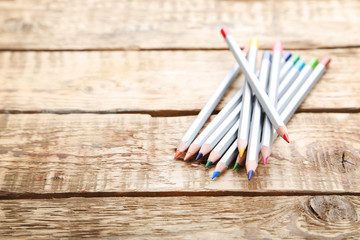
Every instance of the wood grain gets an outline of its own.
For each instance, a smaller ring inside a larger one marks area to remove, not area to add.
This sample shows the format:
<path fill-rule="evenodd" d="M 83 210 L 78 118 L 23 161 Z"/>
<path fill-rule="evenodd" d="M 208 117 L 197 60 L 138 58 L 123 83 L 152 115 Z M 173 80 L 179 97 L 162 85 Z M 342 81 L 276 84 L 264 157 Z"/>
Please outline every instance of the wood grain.
<path fill-rule="evenodd" d="M 291 145 L 280 139 L 275 142 L 273 153 L 266 166 L 260 165 L 251 181 L 247 180 L 244 168 L 236 172 L 228 171 L 215 181 L 210 180 L 213 169 L 204 169 L 204 165 L 194 162 L 186 163 L 181 160 L 176 161 L 172 159 L 177 143 L 195 117 L 152 118 L 148 115 L 103 114 L 71 114 L 67 115 L 45 114 L 13 114 L 0 116 L 0 198 L 27 197 L 42 197 L 38 194 L 59 194 L 65 196 L 69 193 L 88 193 L 92 196 L 108 196 L 110 192 L 115 196 L 127 196 L 211 195 L 255 193 L 278 194 L 348 193 L 359 194 L 360 190 L 360 132 L 359 128 L 360 114 L 318 114 L 302 113 L 296 115 L 288 124 Z"/>
<path fill-rule="evenodd" d="M 263 41 L 263 46 L 271 47 L 274 41 L 281 39 L 288 48 L 307 48 L 330 47 L 359 46 L 360 38 L 359 26 L 360 20 L 360 2 L 356 0 L 343 1 L 339 0 L 329 0 L 310 1 L 306 0 L 256 1 L 180 0 L 167 1 L 163 0 L 141 0 L 111 1 L 93 0 L 89 1 L 73 0 L 64 1 L 56 0 L 17 0 L 15 1 L 0 1 L 0 49 L 154 49 L 225 48 L 226 46 L 219 32 L 220 26 L 229 25 L 236 38 L 244 45 L 251 37 L 256 36 Z"/>
<path fill-rule="evenodd" d="M 360 197 L 338 196 L 317 196 L 313 197 L 302 196 L 300 197 L 174 197 L 150 198 L 80 198 L 41 200 L 12 200 L 0 201 L 0 235 L 5 238 L 14 237 L 30 239 L 67 238 L 82 238 L 86 237 L 97 238 L 119 237 L 129 239 L 245 239 L 314 239 L 333 238 L 342 239 L 357 238 L 360 233 Z M 319 211 L 314 212 L 311 202 L 321 200 L 328 206 L 322 211 L 329 216 L 337 216 L 342 213 L 342 218 L 325 219 L 318 215 Z M 345 203 L 347 208 L 342 207 Z"/>
<path fill-rule="evenodd" d="M 95 112 L 99 111 L 112 112 L 148 112 L 152 114 L 166 116 L 187 113 L 196 114 L 204 105 L 234 63 L 234 58 L 229 51 L 144 51 L 136 52 L 0 52 L 0 111 L 7 112 Z M 306 60 L 313 56 L 320 58 L 326 55 L 332 56 L 332 62 L 329 69 L 300 107 L 301 111 L 331 111 L 342 112 L 347 111 L 358 112 L 360 104 L 360 74 L 358 70 L 359 49 L 338 49 L 329 50 L 296 51 Z M 222 103 L 218 107 L 218 111 L 231 98 L 237 89 L 243 85 L 243 78 L 239 77 L 235 82 Z"/>

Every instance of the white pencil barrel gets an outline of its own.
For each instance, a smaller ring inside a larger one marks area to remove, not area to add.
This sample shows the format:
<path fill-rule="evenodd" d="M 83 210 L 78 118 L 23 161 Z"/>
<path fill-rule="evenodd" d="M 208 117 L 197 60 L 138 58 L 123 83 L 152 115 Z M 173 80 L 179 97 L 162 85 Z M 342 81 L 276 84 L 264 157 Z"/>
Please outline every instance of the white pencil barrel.
<path fill-rule="evenodd" d="M 311 74 L 302 85 L 284 109 L 281 114 L 281 117 L 285 120 L 283 121 L 288 122 L 297 109 L 301 104 L 314 86 L 324 73 L 326 69 L 324 65 L 320 64 L 318 64 L 318 65 Z"/>
<path fill-rule="evenodd" d="M 268 87 L 268 95 L 271 102 L 270 103 L 275 107 L 276 107 L 278 98 L 278 90 L 280 70 L 280 61 L 281 55 L 280 51 L 274 51 L 272 58 L 271 67 L 270 77 Z M 263 146 L 269 146 L 271 145 L 272 135 L 272 125 L 269 118 L 265 117 L 264 119 L 262 131 L 262 135 L 261 142 Z"/>
<path fill-rule="evenodd" d="M 202 127 L 218 104 L 233 81 L 238 75 L 240 71 L 239 65 L 235 64 L 234 64 L 232 68 L 227 74 L 223 80 L 217 88 L 211 97 L 202 109 L 195 120 L 194 121 L 185 134 L 182 139 L 182 141 L 187 142 L 189 146 L 190 145 Z"/>
<path fill-rule="evenodd" d="M 287 61 L 281 68 L 279 75 L 280 82 L 283 81 L 283 80 L 286 76 L 293 66 L 293 62 L 289 61 Z"/>
<path fill-rule="evenodd" d="M 243 89 L 240 89 L 226 105 L 215 117 L 209 124 L 199 135 L 194 141 L 193 144 L 197 144 L 200 147 L 212 133 L 216 128 L 220 126 L 220 125 L 229 115 L 241 102 L 243 91 Z"/>
<path fill-rule="evenodd" d="M 205 142 L 211 146 L 211 148 L 214 148 L 215 146 L 227 132 L 234 124 L 239 118 L 239 114 L 241 110 L 242 106 L 240 103 L 231 113 L 220 125 L 210 136 Z"/>
<path fill-rule="evenodd" d="M 280 84 L 278 90 L 279 99 L 284 95 L 286 91 L 294 80 L 296 79 L 300 72 L 299 72 L 297 68 L 293 67 L 295 68 L 292 68 Z"/>
<path fill-rule="evenodd" d="M 252 104 L 252 92 L 250 87 L 248 83 L 249 79 L 246 79 L 244 87 L 244 91 L 242 101 L 242 110 L 240 114 L 240 121 L 238 133 L 238 139 L 242 139 L 247 141 L 249 133 L 251 116 Z M 256 69 L 257 47 L 253 46 L 251 46 L 249 50 L 248 56 L 248 60 L 250 68 L 250 70 L 254 72 L 254 74 Z"/>
<path fill-rule="evenodd" d="M 250 131 L 246 161 L 251 160 L 255 160 L 257 161 L 260 148 L 260 138 L 262 129 L 261 124 L 261 120 L 262 110 L 260 104 L 256 98 L 254 100 Z M 263 59 L 261 63 L 259 80 L 264 89 L 266 88 L 268 82 L 269 76 L 270 67 L 270 63 L 269 59 Z"/>
<path fill-rule="evenodd" d="M 314 70 L 306 80 L 304 83 L 298 90 L 292 99 L 286 105 L 281 113 L 281 117 L 286 124 L 291 118 L 298 108 L 315 85 L 325 72 L 326 70 L 325 66 L 322 64 L 318 64 Z M 276 140 L 277 134 L 275 130 L 273 133 L 273 137 L 272 141 Z"/>
<path fill-rule="evenodd" d="M 231 163 L 236 157 L 238 153 L 237 146 L 237 140 L 235 140 L 219 161 L 223 163 L 228 167 Z"/>
<path fill-rule="evenodd" d="M 296 93 L 295 89 L 298 89 L 310 75 L 312 71 L 312 70 L 311 66 L 307 65 L 303 68 L 303 69 L 298 76 L 291 85 L 288 91 L 285 92 L 283 96 L 279 99 L 278 104 L 278 105 L 282 107 L 278 108 L 276 109 L 281 113 L 286 105 L 293 97 Z"/>
<path fill-rule="evenodd" d="M 221 140 L 216 146 L 213 150 L 213 151 L 218 153 L 220 157 L 221 156 L 222 156 L 229 147 L 237 137 L 237 133 L 240 120 L 237 120 L 234 124 Z"/>
<path fill-rule="evenodd" d="M 250 78 L 249 84 L 252 90 L 255 94 L 261 105 L 263 110 L 264 110 L 271 121 L 274 127 L 277 128 L 280 126 L 284 126 L 284 124 L 276 110 L 274 106 L 270 104 L 270 100 L 265 92 L 262 88 L 260 83 L 256 76 L 253 72 L 249 71 L 250 67 L 247 62 L 245 58 L 243 53 L 241 52 L 234 39 L 230 34 L 225 39 L 239 64 L 242 71 L 249 80 Z"/>

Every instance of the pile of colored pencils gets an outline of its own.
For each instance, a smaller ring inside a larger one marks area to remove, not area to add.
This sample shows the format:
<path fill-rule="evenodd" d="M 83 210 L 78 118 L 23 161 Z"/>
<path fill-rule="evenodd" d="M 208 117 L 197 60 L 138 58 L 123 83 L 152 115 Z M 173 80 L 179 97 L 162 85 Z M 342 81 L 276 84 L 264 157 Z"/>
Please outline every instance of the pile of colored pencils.
<path fill-rule="evenodd" d="M 245 164 L 249 181 L 255 173 L 261 154 L 264 165 L 266 164 L 271 153 L 272 143 L 279 134 L 285 141 L 290 142 L 287 129 L 285 125 L 326 70 L 331 59 L 325 56 L 320 62 L 315 58 L 311 58 L 306 64 L 296 54 L 292 55 L 288 50 L 283 53 L 283 47 L 281 42 L 276 42 L 273 47 L 272 52 L 267 50 L 263 52 L 260 69 L 256 72 L 256 64 L 258 48 L 258 39 L 251 39 L 249 48 L 242 52 L 227 28 L 222 28 L 221 32 L 236 60 L 235 63 L 199 114 L 181 140 L 176 150 L 175 159 L 187 150 L 184 160 L 187 160 L 197 153 L 196 161 L 209 154 L 205 168 L 217 162 L 212 178 L 213 179 L 223 173 L 236 158 L 233 170 Z M 197 135 L 231 84 L 241 71 L 244 75 L 246 80 L 244 85 L 198 136 Z"/>

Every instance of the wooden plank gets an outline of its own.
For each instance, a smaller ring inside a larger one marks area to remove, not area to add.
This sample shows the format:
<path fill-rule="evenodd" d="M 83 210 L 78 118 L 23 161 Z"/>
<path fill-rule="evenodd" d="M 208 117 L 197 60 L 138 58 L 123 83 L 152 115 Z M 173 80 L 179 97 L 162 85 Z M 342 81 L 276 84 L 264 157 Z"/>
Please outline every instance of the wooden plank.
<path fill-rule="evenodd" d="M 150 112 L 154 114 L 177 114 L 173 112 L 186 112 L 197 113 L 207 101 L 218 85 L 234 63 L 234 58 L 229 51 L 149 51 L 131 52 L 0 52 L 0 85 L 0 111 L 53 112 L 99 111 L 122 112 L 126 111 L 139 112 Z M 315 109 L 342 111 L 359 111 L 360 101 L 360 75 L 357 62 L 360 57 L 360 49 L 339 49 L 335 50 L 324 50 L 296 51 L 307 61 L 312 55 L 320 58 L 329 54 L 333 59 L 329 70 L 313 90 L 300 109 L 310 111 Z M 218 109 L 221 109 L 243 83 L 241 76 L 233 85 Z"/>
<path fill-rule="evenodd" d="M 175 151 L 175 146 L 195 117 L 153 118 L 147 115 L 105 114 L 72 114 L 66 115 L 44 114 L 13 114 L 0 116 L 0 194 L 1 198 L 24 197 L 32 197 L 39 194 L 92 193 L 101 196 L 105 193 L 128 196 L 164 195 L 222 194 L 227 192 L 238 193 L 337 193 L 360 193 L 360 133 L 359 129 L 360 114 L 318 114 L 302 113 L 296 115 L 288 124 L 291 145 L 280 139 L 275 142 L 272 155 L 267 166 L 260 165 L 252 180 L 248 182 L 244 168 L 236 172 L 228 171 L 215 181 L 209 180 L 214 168 L 207 169 L 195 162 L 186 163 L 181 160 L 176 161 L 172 159 Z"/>
<path fill-rule="evenodd" d="M 327 0 L 311 1 L 305 0 L 255 1 L 177 0 L 170 1 L 158 0 L 141 0 L 109 1 L 95 0 L 84 2 L 80 0 L 57 1 L 51 0 L 17 0 L 15 1 L 0 1 L 0 49 L 146 49 L 225 48 L 226 46 L 219 32 L 220 26 L 229 25 L 241 44 L 246 44 L 251 37 L 257 36 L 265 47 L 271 47 L 274 41 L 281 39 L 289 48 L 304 48 L 358 46 L 360 39 L 360 31 L 358 27 L 360 23 L 360 2 L 356 0 L 345 1 L 337 0 Z"/>
<path fill-rule="evenodd" d="M 360 233 L 360 224 L 358 220 L 360 216 L 360 197 L 339 196 L 259 197 L 233 197 L 176 197 L 154 198 L 80 198 L 41 200 L 12 200 L 0 201 L 0 211 L 1 217 L 0 233 L 3 238 L 19 237 L 29 239 L 70 238 L 81 238 L 85 237 L 98 238 L 119 237 L 129 239 L 242 239 L 315 239 L 331 238 L 342 239 L 357 238 Z"/>

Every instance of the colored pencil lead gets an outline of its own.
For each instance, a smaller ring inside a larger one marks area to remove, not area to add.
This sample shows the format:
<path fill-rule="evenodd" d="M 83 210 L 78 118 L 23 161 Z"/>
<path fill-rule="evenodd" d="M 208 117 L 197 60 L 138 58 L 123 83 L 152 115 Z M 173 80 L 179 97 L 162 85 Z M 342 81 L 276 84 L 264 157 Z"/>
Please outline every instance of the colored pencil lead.
<path fill-rule="evenodd" d="M 290 143 L 290 142 L 288 134 L 285 133 L 283 136 L 283 139 L 289 143 Z"/>
<path fill-rule="evenodd" d="M 203 157 L 203 154 L 201 153 L 199 153 L 196 158 L 196 162 L 197 161 Z"/>
<path fill-rule="evenodd" d="M 263 163 L 265 166 L 269 157 L 267 156 L 265 157 L 263 157 Z"/>
<path fill-rule="evenodd" d="M 242 157 L 245 151 L 245 148 L 241 148 L 239 151 L 240 158 L 241 157 Z"/>
<path fill-rule="evenodd" d="M 212 179 L 213 179 L 220 175 L 221 172 L 219 171 L 215 171 L 213 174 Z"/>
<path fill-rule="evenodd" d="M 271 148 L 268 146 L 264 146 L 264 144 L 261 148 L 261 154 L 263 158 L 263 163 L 265 158 L 266 160 L 264 164 L 266 164 L 269 157 L 271 153 Z"/>
<path fill-rule="evenodd" d="M 221 29 L 221 33 L 224 38 L 226 38 L 227 34 L 229 34 L 229 28 L 226 26 L 225 26 Z"/>
<path fill-rule="evenodd" d="M 284 51 L 283 55 L 282 56 L 282 60 L 283 58 L 285 62 L 289 60 L 289 59 L 292 55 L 290 51 Z"/>
<path fill-rule="evenodd" d="M 208 167 L 213 164 L 212 163 L 211 161 L 207 161 L 206 165 L 205 166 L 206 169 Z"/>
<path fill-rule="evenodd" d="M 252 176 L 253 176 L 254 172 L 255 171 L 251 170 L 248 172 L 248 180 L 251 180 Z"/>
<path fill-rule="evenodd" d="M 175 154 L 174 159 L 176 159 L 183 153 L 181 151 L 177 150 Z"/>
<path fill-rule="evenodd" d="M 239 163 L 235 163 L 235 164 L 232 170 L 234 171 L 241 166 L 240 165 Z"/>

